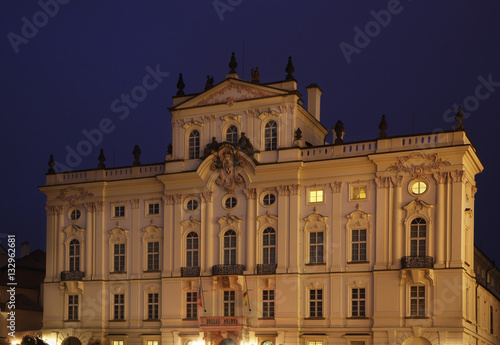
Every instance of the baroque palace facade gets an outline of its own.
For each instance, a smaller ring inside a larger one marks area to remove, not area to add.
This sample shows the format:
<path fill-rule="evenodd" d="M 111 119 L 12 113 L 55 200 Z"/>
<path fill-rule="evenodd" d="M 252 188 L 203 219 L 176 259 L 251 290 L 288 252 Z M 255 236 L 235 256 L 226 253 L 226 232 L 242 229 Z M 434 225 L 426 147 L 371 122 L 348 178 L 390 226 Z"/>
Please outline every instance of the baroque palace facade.
<path fill-rule="evenodd" d="M 252 82 L 241 80 L 235 72 L 236 62 L 233 55 L 227 79 L 215 85 L 209 77 L 204 92 L 186 95 L 181 74 L 171 109 L 173 138 L 164 163 L 142 165 L 138 146 L 134 151 L 135 161 L 130 167 L 105 168 L 103 155 L 97 169 L 55 174 L 52 158 L 43 191 L 47 197 L 47 260 L 43 338 L 52 345 L 205 345 L 448 344 L 500 344 L 500 276 L 496 267 L 474 247 L 474 219 L 475 177 L 483 168 L 457 114 L 457 131 L 387 138 L 385 118 L 381 119 L 378 139 L 344 144 L 342 122 L 336 124 L 333 144 L 324 143 L 329 132 L 320 122 L 320 89 L 315 83 L 307 87 L 308 107 L 303 106 L 290 58 L 283 81 L 260 84 L 258 71 L 252 71 Z M 475 270 L 482 270 L 481 279 L 476 279 Z"/>

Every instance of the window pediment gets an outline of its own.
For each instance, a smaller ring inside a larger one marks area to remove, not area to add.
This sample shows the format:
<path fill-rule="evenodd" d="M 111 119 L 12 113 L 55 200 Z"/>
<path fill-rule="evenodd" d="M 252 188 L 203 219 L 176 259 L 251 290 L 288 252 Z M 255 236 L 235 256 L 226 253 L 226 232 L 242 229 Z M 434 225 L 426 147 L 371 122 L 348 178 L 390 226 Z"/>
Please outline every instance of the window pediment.
<path fill-rule="evenodd" d="M 155 226 L 157 225 L 151 224 L 150 225 L 142 229 L 143 233 L 144 233 L 143 240 L 160 239 L 162 236 L 162 228 Z"/>
<path fill-rule="evenodd" d="M 364 211 L 360 210 L 359 205 L 357 205 L 357 209 L 346 216 L 348 220 L 346 226 L 348 228 L 362 228 L 371 229 L 371 214 L 365 213 Z"/>
<path fill-rule="evenodd" d="M 259 216 L 257 219 L 259 226 L 261 226 L 265 224 L 269 224 L 272 225 L 277 226 L 278 217 L 277 216 L 272 214 L 268 211 L 267 210 L 266 214 Z"/>
<path fill-rule="evenodd" d="M 110 235 L 110 241 L 117 242 L 124 242 L 127 240 L 128 236 L 128 230 L 118 227 L 108 231 Z"/>
<path fill-rule="evenodd" d="M 418 215 L 421 216 L 426 219 L 430 224 L 431 220 L 431 211 L 434 206 L 423 201 L 419 199 L 415 199 L 403 208 L 406 210 L 406 217 L 404 223 L 406 225 L 408 225 L 408 223 L 413 217 Z"/>

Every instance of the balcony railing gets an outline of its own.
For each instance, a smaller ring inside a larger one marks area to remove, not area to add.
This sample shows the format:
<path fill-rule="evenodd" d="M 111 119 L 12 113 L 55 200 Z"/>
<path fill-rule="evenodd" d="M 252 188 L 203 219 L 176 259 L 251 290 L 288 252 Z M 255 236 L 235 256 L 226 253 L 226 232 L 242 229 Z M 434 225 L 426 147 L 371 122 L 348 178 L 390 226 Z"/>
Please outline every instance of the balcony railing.
<path fill-rule="evenodd" d="M 212 266 L 212 275 L 243 275 L 243 273 L 245 269 L 245 265 L 236 264 L 234 265 L 216 265 Z"/>
<path fill-rule="evenodd" d="M 433 257 L 429 256 L 406 256 L 401 258 L 401 267 L 404 268 L 433 268 Z"/>
<path fill-rule="evenodd" d="M 204 327 L 208 328 L 213 327 L 241 327 L 245 326 L 245 317 L 241 316 L 224 317 L 222 316 L 209 316 L 207 317 L 199 317 L 199 323 L 200 327 Z"/>
<path fill-rule="evenodd" d="M 258 264 L 257 267 L 257 274 L 261 275 L 270 274 L 275 274 L 276 272 L 277 264 Z"/>
<path fill-rule="evenodd" d="M 62 271 L 61 274 L 61 281 L 81 281 L 82 279 L 85 275 L 85 273 L 81 271 Z"/>
<path fill-rule="evenodd" d="M 181 276 L 184 277 L 195 277 L 200 276 L 200 267 L 181 267 Z"/>

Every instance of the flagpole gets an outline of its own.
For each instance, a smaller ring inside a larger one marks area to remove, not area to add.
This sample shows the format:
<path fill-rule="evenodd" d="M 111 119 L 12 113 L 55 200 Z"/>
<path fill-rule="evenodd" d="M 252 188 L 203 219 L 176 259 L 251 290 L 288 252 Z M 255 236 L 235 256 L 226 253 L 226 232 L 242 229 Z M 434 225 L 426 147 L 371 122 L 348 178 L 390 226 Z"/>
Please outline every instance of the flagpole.
<path fill-rule="evenodd" d="M 245 276 L 244 275 L 245 279 L 245 284 L 247 296 L 247 300 L 249 312 L 253 311 L 251 310 L 249 297 L 248 290 L 247 277 Z"/>
<path fill-rule="evenodd" d="M 202 301 L 204 311 L 206 314 L 206 311 L 204 297 L 202 286 L 202 280 L 200 275 L 200 290 Z"/>

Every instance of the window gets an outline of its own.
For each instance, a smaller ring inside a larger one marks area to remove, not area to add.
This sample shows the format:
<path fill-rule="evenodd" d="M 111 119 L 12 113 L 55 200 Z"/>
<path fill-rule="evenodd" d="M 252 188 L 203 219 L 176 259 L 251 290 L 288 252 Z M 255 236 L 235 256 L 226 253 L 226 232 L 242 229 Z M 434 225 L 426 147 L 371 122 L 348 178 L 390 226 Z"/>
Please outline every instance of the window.
<path fill-rule="evenodd" d="M 114 295 L 113 312 L 114 320 L 124 320 L 124 294 L 116 294 Z"/>
<path fill-rule="evenodd" d="M 233 290 L 225 290 L 224 293 L 224 300 L 223 298 L 224 304 L 224 316 L 226 317 L 231 316 L 235 316 L 235 291 Z"/>
<path fill-rule="evenodd" d="M 419 195 L 424 194 L 427 190 L 427 183 L 423 181 L 415 181 L 410 183 L 410 193 L 415 195 Z"/>
<path fill-rule="evenodd" d="M 323 203 L 324 201 L 324 195 L 323 190 L 310 190 L 309 193 L 309 203 Z"/>
<path fill-rule="evenodd" d="M 197 318 L 197 292 L 187 292 L 186 299 L 186 318 L 190 319 L 192 318 L 193 319 Z"/>
<path fill-rule="evenodd" d="M 148 319 L 151 320 L 158 320 L 159 318 L 159 294 L 157 293 L 148 293 Z"/>
<path fill-rule="evenodd" d="M 235 265 L 236 263 L 236 234 L 234 230 L 227 230 L 224 235 L 224 264 L 227 265 Z"/>
<path fill-rule="evenodd" d="M 231 143 L 234 144 L 238 142 L 238 131 L 236 126 L 233 125 L 229 127 L 226 132 L 226 141 Z"/>
<path fill-rule="evenodd" d="M 199 266 L 198 257 L 199 252 L 198 251 L 198 234 L 194 232 L 190 232 L 187 236 L 186 241 L 186 266 L 189 267 L 197 267 Z"/>
<path fill-rule="evenodd" d="M 149 204 L 148 205 L 148 215 L 158 215 L 160 212 L 160 204 L 158 203 L 151 203 Z"/>
<path fill-rule="evenodd" d="M 274 120 L 268 121 L 265 126 L 265 151 L 276 150 L 277 148 L 277 123 Z"/>
<path fill-rule="evenodd" d="M 323 345 L 323 342 L 321 341 L 309 341 L 308 340 L 307 345 Z"/>
<path fill-rule="evenodd" d="M 68 295 L 68 320 L 79 320 L 79 295 Z"/>
<path fill-rule="evenodd" d="M 229 196 L 224 199 L 224 207 L 229 210 L 230 209 L 235 208 L 237 204 L 237 200 L 236 197 L 232 196 Z"/>
<path fill-rule="evenodd" d="M 111 344 L 116 345 L 124 345 L 124 341 L 122 340 L 113 340 L 113 343 Z"/>
<path fill-rule="evenodd" d="M 115 206 L 114 209 L 114 218 L 126 217 L 125 216 L 125 206 L 121 205 L 119 206 Z"/>
<path fill-rule="evenodd" d="M 309 235 L 309 263 L 322 263 L 324 262 L 323 253 L 324 233 L 322 232 L 310 232 Z"/>
<path fill-rule="evenodd" d="M 352 230 L 352 239 L 351 243 L 352 247 L 352 256 L 351 261 L 362 261 L 362 262 L 367 260 L 366 255 L 366 249 L 367 245 L 366 238 L 366 229 L 361 229 L 363 230 Z"/>
<path fill-rule="evenodd" d="M 263 233 L 263 264 L 275 264 L 276 262 L 276 237 L 275 230 L 272 228 L 266 228 Z"/>
<path fill-rule="evenodd" d="M 273 290 L 263 290 L 263 312 L 262 317 L 265 318 L 274 318 L 275 298 L 275 291 Z"/>
<path fill-rule="evenodd" d="M 69 271 L 80 271 L 80 244 L 78 240 L 76 239 L 72 239 L 69 245 Z"/>
<path fill-rule="evenodd" d="M 125 245 L 126 244 L 123 243 L 119 244 L 114 244 L 114 272 L 125 272 Z"/>
<path fill-rule="evenodd" d="M 189 135 L 189 159 L 192 159 L 199 158 L 200 152 L 200 134 L 198 130 L 193 130 Z"/>
<path fill-rule="evenodd" d="M 351 187 L 351 200 L 363 200 L 367 198 L 367 187 L 365 186 L 354 186 L 356 187 Z"/>
<path fill-rule="evenodd" d="M 416 218 L 411 222 L 410 231 L 410 256 L 426 256 L 426 221 L 421 218 Z"/>
<path fill-rule="evenodd" d="M 156 271 L 160 269 L 159 266 L 159 249 L 160 243 L 158 242 L 148 242 L 147 245 L 147 263 L 148 261 L 147 267 L 148 271 Z"/>
<path fill-rule="evenodd" d="M 147 345 L 159 345 L 159 341 L 157 340 L 148 340 L 147 343 Z"/>
<path fill-rule="evenodd" d="M 365 317 L 365 288 L 353 288 L 352 291 L 352 301 L 351 299 L 352 307 L 352 317 Z"/>
<path fill-rule="evenodd" d="M 322 293 L 322 289 L 318 289 L 314 290 L 310 290 L 309 299 L 309 317 L 314 318 L 314 317 L 319 318 L 323 317 L 322 309 L 323 303 Z"/>
<path fill-rule="evenodd" d="M 416 286 L 410 286 L 410 315 L 414 317 L 425 317 L 425 286 L 421 285 Z"/>
<path fill-rule="evenodd" d="M 189 211 L 193 211 L 197 209 L 198 207 L 198 201 L 195 199 L 189 199 L 186 203 L 186 210 Z"/>
<path fill-rule="evenodd" d="M 262 198 L 262 202 L 264 206 L 269 206 L 275 203 L 276 199 L 276 197 L 274 194 L 270 193 L 266 193 Z"/>
<path fill-rule="evenodd" d="M 70 220 L 74 221 L 78 220 L 81 216 L 81 211 L 78 209 L 72 209 L 70 213 Z"/>

